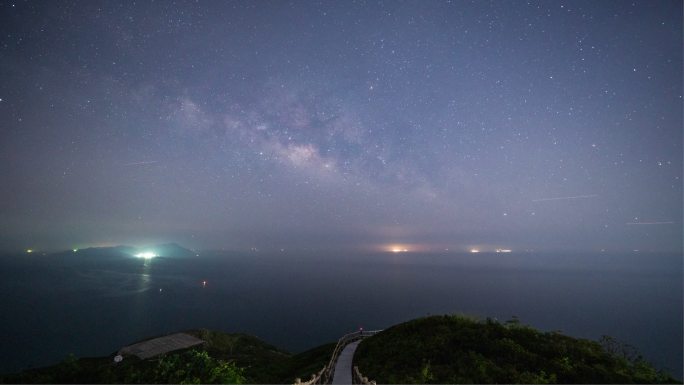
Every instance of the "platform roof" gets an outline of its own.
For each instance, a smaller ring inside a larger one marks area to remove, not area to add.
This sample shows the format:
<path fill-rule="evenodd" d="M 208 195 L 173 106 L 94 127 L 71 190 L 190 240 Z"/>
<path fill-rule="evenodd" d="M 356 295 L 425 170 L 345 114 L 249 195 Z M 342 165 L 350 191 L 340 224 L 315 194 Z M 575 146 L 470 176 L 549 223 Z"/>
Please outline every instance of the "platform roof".
<path fill-rule="evenodd" d="M 134 355 L 142 359 L 150 358 L 155 356 L 173 351 L 187 348 L 204 343 L 204 341 L 188 334 L 184 333 L 177 333 L 175 334 L 169 335 L 141 342 L 124 347 L 119 350 L 119 354 L 125 354 Z"/>

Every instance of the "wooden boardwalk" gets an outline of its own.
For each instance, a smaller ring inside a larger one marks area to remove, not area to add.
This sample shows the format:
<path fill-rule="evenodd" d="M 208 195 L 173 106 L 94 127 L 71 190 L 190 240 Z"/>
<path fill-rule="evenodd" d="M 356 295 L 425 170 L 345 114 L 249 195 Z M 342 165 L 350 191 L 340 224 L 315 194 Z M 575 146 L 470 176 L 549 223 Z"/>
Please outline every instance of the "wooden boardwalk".
<path fill-rule="evenodd" d="M 332 384 L 352 384 L 352 371 L 353 357 L 360 340 L 357 340 L 346 345 L 340 354 L 337 360 L 333 377 Z"/>

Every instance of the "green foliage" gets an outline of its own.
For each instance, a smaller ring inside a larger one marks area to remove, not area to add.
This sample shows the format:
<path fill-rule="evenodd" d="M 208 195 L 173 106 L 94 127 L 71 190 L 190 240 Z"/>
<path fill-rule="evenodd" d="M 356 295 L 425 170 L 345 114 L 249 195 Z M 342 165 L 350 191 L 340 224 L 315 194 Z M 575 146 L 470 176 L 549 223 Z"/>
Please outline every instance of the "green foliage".
<path fill-rule="evenodd" d="M 429 360 L 428 362 L 424 364 L 421 370 L 420 382 L 425 383 L 427 383 L 434 379 L 431 369 Z"/>
<path fill-rule="evenodd" d="M 634 348 L 607 337 L 598 342 L 568 337 L 557 332 L 543 333 L 522 324 L 516 318 L 503 324 L 490 319 L 482 321 L 461 316 L 433 316 L 397 325 L 363 341 L 356 352 L 355 363 L 364 375 L 381 383 L 670 383 L 677 381 L 664 373 L 656 370 L 639 356 Z M 290 383 L 297 377 L 306 380 L 319 371 L 329 360 L 335 344 L 327 344 L 296 355 L 282 351 L 252 336 L 204 330 L 187 331 L 207 342 L 200 348 L 174 352 L 144 361 L 132 356 L 126 356 L 122 363 L 114 363 L 111 357 L 77 359 L 72 354 L 56 365 L 0 377 L 0 383 Z"/>
<path fill-rule="evenodd" d="M 60 371 L 59 372 L 60 377 L 64 379 L 66 383 L 71 380 L 76 379 L 81 369 L 81 366 L 78 361 L 74 354 L 69 354 L 62 362 L 59 366 Z"/>
<path fill-rule="evenodd" d="M 335 343 L 329 343 L 298 354 L 293 356 L 290 362 L 289 369 L 286 375 L 282 376 L 279 381 L 273 381 L 271 382 L 284 383 L 292 383 L 296 377 L 306 381 L 310 379 L 312 374 L 318 373 L 329 361 L 337 344 Z"/>
<path fill-rule="evenodd" d="M 185 331 L 202 339 L 207 342 L 200 348 L 173 352 L 163 356 L 142 360 L 134 356 L 126 356 L 121 363 L 113 363 L 113 357 L 85 358 L 78 359 L 71 354 L 57 365 L 43 368 L 27 370 L 20 373 L 0 376 L 0 383 L 186 383 L 292 383 L 296 377 L 308 379 L 310 375 L 319 371 L 329 360 L 335 344 L 327 344 L 296 355 L 282 351 L 252 336 L 241 334 L 232 334 L 206 330 Z"/>
<path fill-rule="evenodd" d="M 153 372 L 154 376 L 149 380 L 154 383 L 169 383 L 192 384 L 209 383 L 213 384 L 217 383 L 240 384 L 245 382 L 245 377 L 242 375 L 244 370 L 235 366 L 235 363 L 218 360 L 213 358 L 205 351 L 190 350 L 186 352 L 161 358 L 158 362 L 157 366 Z"/>
<path fill-rule="evenodd" d="M 236 366 L 234 362 L 228 362 L 213 358 L 205 351 L 191 350 L 172 354 L 153 360 L 140 360 L 133 357 L 129 357 L 121 363 L 115 365 L 110 358 L 95 358 L 76 359 L 72 354 L 59 364 L 51 367 L 26 371 L 15 375 L 4 376 L 0 382 L 13 383 L 179 383 L 183 384 L 220 383 L 239 384 L 247 382 L 242 369 Z"/>
<path fill-rule="evenodd" d="M 201 330 L 188 332 L 206 341 L 204 348 L 211 357 L 233 362 L 239 367 L 244 369 L 244 375 L 249 383 L 272 383 L 279 382 L 282 376 L 287 375 L 292 354 L 285 352 L 250 335 L 225 333 L 203 329 Z"/>
<path fill-rule="evenodd" d="M 634 352 L 633 348 L 621 345 L 612 340 L 612 350 L 607 350 L 597 342 L 565 336 L 557 332 L 543 333 L 522 324 L 515 317 L 503 324 L 490 319 L 480 321 L 460 316 L 435 316 L 415 320 L 394 326 L 362 342 L 356 351 L 355 363 L 364 375 L 380 383 L 598 383 L 668 383 L 677 382 L 672 377 L 655 369 Z"/>

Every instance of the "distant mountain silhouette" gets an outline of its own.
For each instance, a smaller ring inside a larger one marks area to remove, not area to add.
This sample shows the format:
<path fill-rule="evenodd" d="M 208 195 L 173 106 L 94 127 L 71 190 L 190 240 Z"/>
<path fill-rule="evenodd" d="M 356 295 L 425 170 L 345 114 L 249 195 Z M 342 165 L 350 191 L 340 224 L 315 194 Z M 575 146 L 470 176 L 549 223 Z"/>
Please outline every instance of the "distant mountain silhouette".
<path fill-rule="evenodd" d="M 84 254 L 92 256 L 105 257 L 134 256 L 137 254 L 145 252 L 151 252 L 160 257 L 191 257 L 198 254 L 175 243 L 167 243 L 165 244 L 154 245 L 143 247 L 135 247 L 126 245 L 122 245 L 110 247 L 92 247 L 78 250 L 77 253 Z"/>
<path fill-rule="evenodd" d="M 196 255 L 197 253 L 183 247 L 175 243 L 167 243 L 154 246 L 148 247 L 159 256 L 164 257 L 191 257 Z"/>
<path fill-rule="evenodd" d="M 91 247 L 77 250 L 78 255 L 82 255 L 102 257 L 112 257 L 129 256 L 138 253 L 137 249 L 131 246 L 119 245 L 121 246 L 105 247 Z M 72 254 L 72 251 L 66 251 L 60 254 Z"/>

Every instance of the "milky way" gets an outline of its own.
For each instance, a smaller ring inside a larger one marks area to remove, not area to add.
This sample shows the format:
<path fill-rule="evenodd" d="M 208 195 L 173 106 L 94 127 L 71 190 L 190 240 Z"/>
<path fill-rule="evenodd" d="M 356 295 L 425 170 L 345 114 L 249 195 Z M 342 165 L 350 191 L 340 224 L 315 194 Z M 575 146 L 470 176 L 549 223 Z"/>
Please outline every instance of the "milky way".
<path fill-rule="evenodd" d="M 0 16 L 0 247 L 7 249 L 42 249 L 174 241 L 193 248 L 260 249 L 357 249 L 458 250 L 630 250 L 681 251 L 682 244 L 682 5 L 680 1 L 467 2 L 463 1 L 365 2 L 59 2 L 1 1 Z M 632 226 L 634 222 L 666 224 L 658 226 Z"/>

